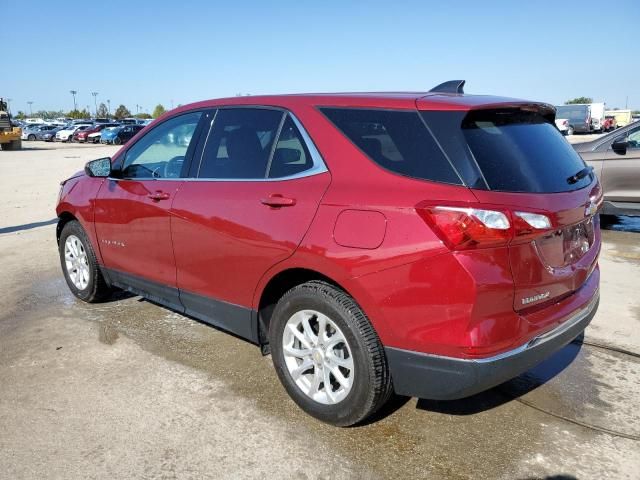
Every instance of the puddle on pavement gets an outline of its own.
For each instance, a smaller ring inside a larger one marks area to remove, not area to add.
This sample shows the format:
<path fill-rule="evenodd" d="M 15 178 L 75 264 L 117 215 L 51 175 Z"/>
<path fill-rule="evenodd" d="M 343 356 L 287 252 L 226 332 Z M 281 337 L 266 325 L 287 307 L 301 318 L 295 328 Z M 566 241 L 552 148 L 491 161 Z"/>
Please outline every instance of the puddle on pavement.
<path fill-rule="evenodd" d="M 605 255 L 610 259 L 618 263 L 630 263 L 634 265 L 640 265 L 640 237 L 637 233 L 617 231 L 607 230 L 602 230 L 602 240 L 603 242 L 601 255 Z"/>
<path fill-rule="evenodd" d="M 544 451 L 552 446 L 544 434 L 544 422 L 550 422 L 548 415 L 517 403 L 495 389 L 468 399 L 454 402 L 435 402 L 400 399 L 370 423 L 356 428 L 338 429 L 320 423 L 307 416 L 289 399 L 278 380 L 269 357 L 262 357 L 257 347 L 223 332 L 128 294 L 120 293 L 109 302 L 88 305 L 74 299 L 62 279 L 57 277 L 35 283 L 22 304 L 22 314 L 40 314 L 78 317 L 96 323 L 96 341 L 109 345 L 117 345 L 118 336 L 126 336 L 144 349 L 156 355 L 202 371 L 227 385 L 229 394 L 249 399 L 264 413 L 279 417 L 302 428 L 300 440 L 309 435 L 327 439 L 329 449 L 339 452 L 356 464 L 365 465 L 383 478 L 396 477 L 469 478 L 468 472 L 474 472 L 474 478 L 496 478 L 517 470 L 519 459 L 533 448 Z M 601 412 L 610 410 L 612 405 L 631 407 L 629 393 L 618 390 L 629 386 L 623 378 L 631 372 L 620 362 L 613 365 L 606 363 L 613 360 L 591 353 L 576 356 L 577 363 L 531 392 L 525 384 L 523 397 L 556 412 L 591 421 Z M 623 412 L 607 413 L 607 420 L 620 425 L 638 421 Z M 621 377 L 616 384 L 608 378 L 611 373 Z M 479 458 L 491 458 L 491 462 L 478 462 Z M 212 402 L 223 393 L 212 393 Z M 533 377 L 533 384 L 542 377 Z"/>
<path fill-rule="evenodd" d="M 616 432 L 624 436 L 640 438 L 640 412 L 635 406 L 640 395 L 640 360 L 632 356 L 598 347 L 572 343 L 546 361 L 517 378 L 501 386 L 500 390 L 514 398 L 520 398 L 527 404 L 558 417 L 574 421 L 604 431 Z"/>

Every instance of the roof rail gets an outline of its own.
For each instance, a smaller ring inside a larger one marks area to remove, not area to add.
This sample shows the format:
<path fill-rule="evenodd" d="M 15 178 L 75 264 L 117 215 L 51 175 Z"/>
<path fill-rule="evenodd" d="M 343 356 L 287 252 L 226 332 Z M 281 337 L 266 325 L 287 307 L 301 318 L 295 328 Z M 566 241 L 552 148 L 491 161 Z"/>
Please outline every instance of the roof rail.
<path fill-rule="evenodd" d="M 430 90 L 429 89 L 429 93 L 443 93 L 460 94 L 464 94 L 463 88 L 466 80 L 452 80 L 440 84 Z"/>

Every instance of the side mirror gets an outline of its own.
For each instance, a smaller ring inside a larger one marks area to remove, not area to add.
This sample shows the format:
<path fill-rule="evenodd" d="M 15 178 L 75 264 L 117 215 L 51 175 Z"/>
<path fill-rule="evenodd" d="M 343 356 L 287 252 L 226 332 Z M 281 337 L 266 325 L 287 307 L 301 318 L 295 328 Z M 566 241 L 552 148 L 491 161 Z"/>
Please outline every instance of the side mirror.
<path fill-rule="evenodd" d="M 628 142 L 624 136 L 623 136 L 616 138 L 611 145 L 612 150 L 616 153 L 620 155 L 625 155 L 627 151 L 628 146 Z"/>
<path fill-rule="evenodd" d="M 90 177 L 108 177 L 111 172 L 111 160 L 108 156 L 104 158 L 102 158 L 90 161 L 86 164 L 84 170 L 86 174 Z"/>

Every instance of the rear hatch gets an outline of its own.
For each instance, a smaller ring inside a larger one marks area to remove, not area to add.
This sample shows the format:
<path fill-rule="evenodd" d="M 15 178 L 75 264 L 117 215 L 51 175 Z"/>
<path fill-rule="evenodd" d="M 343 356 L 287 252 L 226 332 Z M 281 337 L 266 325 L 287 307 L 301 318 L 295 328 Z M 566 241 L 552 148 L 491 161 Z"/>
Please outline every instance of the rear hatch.
<path fill-rule="evenodd" d="M 580 288 L 596 266 L 600 245 L 599 223 L 597 209 L 603 199 L 596 177 L 554 126 L 554 110 L 546 104 L 523 104 L 495 105 L 466 112 L 452 111 L 425 111 L 420 113 L 458 172 L 477 198 L 481 208 L 502 212 L 510 219 L 512 231 L 509 242 L 510 264 L 514 281 L 514 310 L 524 313 L 558 301 Z"/>

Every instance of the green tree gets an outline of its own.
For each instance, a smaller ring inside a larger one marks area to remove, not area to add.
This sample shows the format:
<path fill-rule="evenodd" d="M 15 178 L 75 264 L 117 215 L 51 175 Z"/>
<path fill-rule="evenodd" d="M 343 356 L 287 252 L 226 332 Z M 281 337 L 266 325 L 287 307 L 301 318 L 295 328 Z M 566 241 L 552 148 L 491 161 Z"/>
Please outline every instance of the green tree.
<path fill-rule="evenodd" d="M 165 107 L 161 104 L 158 104 L 153 111 L 152 116 L 153 118 L 157 118 L 164 114 L 166 111 Z"/>
<path fill-rule="evenodd" d="M 118 106 L 118 107 L 114 113 L 114 117 L 119 120 L 126 118 L 131 117 L 131 112 L 122 104 Z"/>
<path fill-rule="evenodd" d="M 19 120 L 22 120 L 26 118 L 26 114 L 22 111 L 18 111 L 16 115 L 13 117 Z"/>
<path fill-rule="evenodd" d="M 150 114 L 146 113 L 139 113 L 133 116 L 136 118 L 141 119 L 151 119 L 152 117 Z"/>
<path fill-rule="evenodd" d="M 73 119 L 84 119 L 91 118 L 91 114 L 85 108 L 81 111 L 77 109 L 69 111 L 66 115 L 66 117 Z"/>
<path fill-rule="evenodd" d="M 565 105 L 576 104 L 588 104 L 593 103 L 593 99 L 590 97 L 586 97 L 582 96 L 584 97 L 576 97 L 576 98 L 565 101 Z"/>
<path fill-rule="evenodd" d="M 109 115 L 107 107 L 104 103 L 101 103 L 98 108 L 97 113 L 97 117 L 100 118 L 108 118 Z"/>

